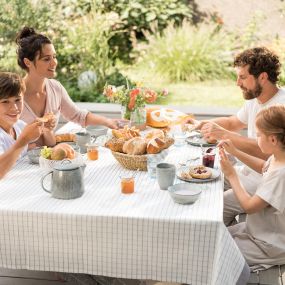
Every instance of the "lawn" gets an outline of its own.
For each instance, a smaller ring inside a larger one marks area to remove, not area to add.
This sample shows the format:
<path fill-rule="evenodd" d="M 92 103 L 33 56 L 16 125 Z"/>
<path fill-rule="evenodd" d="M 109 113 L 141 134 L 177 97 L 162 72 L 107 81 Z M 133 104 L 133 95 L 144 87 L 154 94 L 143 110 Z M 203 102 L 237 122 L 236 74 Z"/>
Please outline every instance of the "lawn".
<path fill-rule="evenodd" d="M 178 83 L 169 83 L 164 78 L 160 78 L 154 74 L 150 70 L 130 68 L 128 69 L 124 68 L 124 74 L 128 76 L 132 81 L 141 83 L 145 86 L 159 90 L 166 88 L 169 92 L 168 99 L 162 102 L 162 104 L 177 105 L 184 105 L 195 106 L 236 108 L 241 107 L 244 101 L 240 90 L 236 85 L 235 81 L 227 80 L 207 81 L 203 82 L 191 83 L 184 82 Z"/>

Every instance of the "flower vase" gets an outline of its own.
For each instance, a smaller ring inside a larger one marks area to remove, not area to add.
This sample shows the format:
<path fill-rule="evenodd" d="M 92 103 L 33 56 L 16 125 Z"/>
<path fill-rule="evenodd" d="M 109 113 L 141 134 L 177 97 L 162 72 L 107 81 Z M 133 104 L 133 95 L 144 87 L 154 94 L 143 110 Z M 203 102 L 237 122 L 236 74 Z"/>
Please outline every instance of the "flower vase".
<path fill-rule="evenodd" d="M 131 126 L 135 126 L 137 129 L 142 130 L 146 129 L 146 112 L 145 107 L 138 107 L 131 111 L 129 110 L 124 106 L 122 106 L 121 111 L 121 115 L 122 119 L 125 119 L 130 120 L 130 124 Z"/>

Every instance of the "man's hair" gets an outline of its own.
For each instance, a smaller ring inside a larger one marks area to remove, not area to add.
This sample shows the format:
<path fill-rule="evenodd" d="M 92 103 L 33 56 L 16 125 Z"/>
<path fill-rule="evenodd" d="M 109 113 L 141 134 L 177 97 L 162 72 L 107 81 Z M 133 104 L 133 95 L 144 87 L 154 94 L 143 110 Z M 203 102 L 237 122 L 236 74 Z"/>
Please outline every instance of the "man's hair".
<path fill-rule="evenodd" d="M 263 71 L 267 73 L 269 81 L 274 84 L 278 81 L 278 77 L 280 73 L 281 64 L 278 56 L 271 51 L 265 47 L 255 47 L 257 48 L 248 49 L 242 52 L 235 57 L 234 62 L 234 67 L 243 67 L 249 64 L 249 74 L 253 75 L 256 79 Z"/>
<path fill-rule="evenodd" d="M 24 83 L 22 79 L 18 74 L 7 72 L 0 72 L 0 99 L 5 99 L 11 97 L 19 96 L 21 92 L 25 92 L 25 87 Z"/>

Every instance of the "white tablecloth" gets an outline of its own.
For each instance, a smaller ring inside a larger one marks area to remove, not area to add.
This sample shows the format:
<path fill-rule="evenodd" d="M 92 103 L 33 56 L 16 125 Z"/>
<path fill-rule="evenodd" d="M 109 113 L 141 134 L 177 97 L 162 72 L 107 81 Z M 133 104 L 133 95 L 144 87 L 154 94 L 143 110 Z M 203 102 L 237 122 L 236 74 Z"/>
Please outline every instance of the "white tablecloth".
<path fill-rule="evenodd" d="M 28 164 L 28 157 L 19 162 L 0 183 L 0 267 L 10 268 L 81 273 L 139 279 L 147 279 L 194 284 L 234 285 L 244 267 L 244 259 L 222 222 L 223 194 L 221 178 L 213 182 L 201 184 L 203 194 L 194 205 L 180 205 L 173 202 L 167 191 L 160 190 L 156 181 L 149 179 L 146 172 L 138 172 L 135 182 L 135 193 L 130 195 L 121 194 L 119 175 L 126 170 L 119 165 L 107 149 L 100 148 L 99 161 L 87 162 L 85 173 L 85 192 L 82 197 L 74 200 L 61 200 L 55 199 L 41 189 L 41 178 L 44 172 L 36 165 Z M 198 148 L 187 146 L 178 148 L 173 147 L 167 158 L 169 162 L 176 163 L 184 160 L 189 155 L 199 152 Z"/>

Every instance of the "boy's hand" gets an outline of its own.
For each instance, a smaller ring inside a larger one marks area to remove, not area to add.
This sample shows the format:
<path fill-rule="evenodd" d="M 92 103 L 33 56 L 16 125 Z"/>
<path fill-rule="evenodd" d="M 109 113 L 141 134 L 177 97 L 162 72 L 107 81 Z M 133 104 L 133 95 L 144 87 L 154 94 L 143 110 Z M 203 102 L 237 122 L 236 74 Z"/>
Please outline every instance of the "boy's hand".
<path fill-rule="evenodd" d="M 235 170 L 230 161 L 223 148 L 221 147 L 219 148 L 220 162 L 221 168 L 226 177 L 231 178 L 229 177 L 233 177 L 237 175 Z"/>
<path fill-rule="evenodd" d="M 36 121 L 32 123 L 25 126 L 18 139 L 18 140 L 22 142 L 23 145 L 27 145 L 29 142 L 37 140 L 39 138 L 43 131 L 44 125 L 45 124 L 39 121 Z"/>

